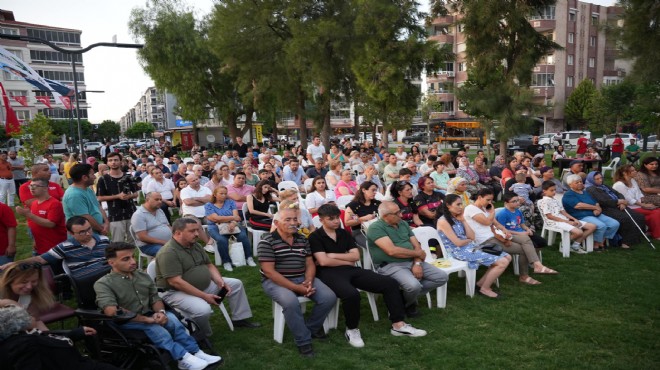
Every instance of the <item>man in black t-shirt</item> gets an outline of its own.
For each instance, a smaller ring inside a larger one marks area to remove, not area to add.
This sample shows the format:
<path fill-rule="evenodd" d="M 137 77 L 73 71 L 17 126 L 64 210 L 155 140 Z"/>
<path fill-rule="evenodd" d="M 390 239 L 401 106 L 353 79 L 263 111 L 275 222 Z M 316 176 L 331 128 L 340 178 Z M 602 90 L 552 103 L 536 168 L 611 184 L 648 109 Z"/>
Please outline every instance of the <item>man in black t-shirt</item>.
<path fill-rule="evenodd" d="M 134 201 L 138 196 L 137 189 L 133 186 L 124 178 L 124 174 L 121 169 L 122 156 L 118 153 L 110 153 L 107 157 L 107 164 L 110 168 L 110 172 L 99 179 L 97 186 L 97 198 L 99 202 L 107 202 L 108 206 L 108 219 L 110 223 L 111 242 L 121 242 L 125 241 L 132 244 L 135 242 L 129 232 L 131 216 L 137 210 Z"/>
<path fill-rule="evenodd" d="M 240 158 L 245 158 L 247 154 L 248 150 L 248 148 L 247 144 L 243 143 L 243 141 L 242 137 L 236 137 L 236 141 L 231 147 L 231 149 L 237 151 L 239 155 Z"/>
<path fill-rule="evenodd" d="M 539 137 L 537 136 L 533 136 L 533 143 L 529 145 L 526 149 L 525 157 L 526 156 L 532 158 L 539 153 L 544 154 L 545 150 L 543 146 L 539 144 Z"/>

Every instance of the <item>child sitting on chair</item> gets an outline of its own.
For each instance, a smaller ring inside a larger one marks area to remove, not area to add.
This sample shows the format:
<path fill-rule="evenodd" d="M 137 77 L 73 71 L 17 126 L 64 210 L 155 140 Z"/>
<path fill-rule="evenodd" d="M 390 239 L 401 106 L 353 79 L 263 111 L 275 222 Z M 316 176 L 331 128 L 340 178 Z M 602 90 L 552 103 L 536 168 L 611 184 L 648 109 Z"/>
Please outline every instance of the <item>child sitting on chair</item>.
<path fill-rule="evenodd" d="M 526 184 L 526 175 L 523 173 L 516 173 L 515 177 L 516 181 L 508 190 L 515 193 L 519 197 L 520 197 L 524 204 L 530 207 L 532 213 L 533 213 L 534 205 L 530 198 L 530 194 L 533 190 L 530 184 Z"/>

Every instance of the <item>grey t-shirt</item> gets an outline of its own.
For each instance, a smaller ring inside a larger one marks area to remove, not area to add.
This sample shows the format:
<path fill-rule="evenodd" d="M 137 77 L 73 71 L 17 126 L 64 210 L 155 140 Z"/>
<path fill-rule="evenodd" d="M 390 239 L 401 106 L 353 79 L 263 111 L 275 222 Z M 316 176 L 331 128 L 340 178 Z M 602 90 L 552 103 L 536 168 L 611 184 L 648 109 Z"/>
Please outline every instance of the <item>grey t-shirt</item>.
<path fill-rule="evenodd" d="M 26 179 L 26 174 L 25 169 L 21 169 L 17 170 L 12 170 L 14 180 L 19 180 Z M 12 158 L 7 157 L 7 161 L 13 166 L 24 166 L 25 164 L 24 159 L 18 156 L 14 159 L 10 159 Z"/>
<path fill-rule="evenodd" d="M 164 213 L 161 209 L 157 210 L 155 216 L 141 205 L 131 217 L 131 225 L 135 233 L 146 231 L 149 236 L 158 239 L 168 241 L 172 238 L 172 234 L 170 226 Z M 143 242 L 136 238 L 135 242 L 138 247 L 146 245 L 148 243 Z"/>

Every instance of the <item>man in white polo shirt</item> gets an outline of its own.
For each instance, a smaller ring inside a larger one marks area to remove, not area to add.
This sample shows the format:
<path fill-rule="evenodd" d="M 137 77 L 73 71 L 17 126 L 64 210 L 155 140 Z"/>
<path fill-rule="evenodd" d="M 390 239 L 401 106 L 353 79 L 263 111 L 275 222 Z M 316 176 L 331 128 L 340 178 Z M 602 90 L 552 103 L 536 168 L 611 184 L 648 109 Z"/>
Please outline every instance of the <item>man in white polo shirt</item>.
<path fill-rule="evenodd" d="M 184 217 L 191 217 L 196 219 L 201 223 L 200 228 L 199 237 L 206 243 L 213 243 L 212 239 L 209 238 L 206 232 L 201 229 L 201 224 L 205 224 L 205 212 L 204 205 L 211 200 L 212 191 L 209 188 L 201 186 L 199 178 L 194 174 L 188 174 L 186 178 L 188 186 L 181 190 L 180 196 L 182 201 L 181 214 Z M 207 251 L 211 251 L 213 249 L 206 249 Z"/>
<path fill-rule="evenodd" d="M 307 147 L 307 158 L 310 163 L 314 163 L 315 160 L 319 158 L 323 159 L 325 157 L 326 151 L 325 147 L 321 144 L 321 140 L 319 136 L 315 134 L 312 141 L 312 145 Z"/>

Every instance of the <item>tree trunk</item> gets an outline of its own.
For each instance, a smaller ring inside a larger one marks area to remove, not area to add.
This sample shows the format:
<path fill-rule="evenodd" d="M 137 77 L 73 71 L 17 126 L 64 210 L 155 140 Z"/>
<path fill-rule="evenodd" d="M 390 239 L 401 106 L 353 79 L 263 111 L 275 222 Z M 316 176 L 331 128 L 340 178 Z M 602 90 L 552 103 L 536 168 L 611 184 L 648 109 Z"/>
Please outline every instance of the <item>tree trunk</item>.
<path fill-rule="evenodd" d="M 508 158 L 507 153 L 507 141 L 503 140 L 499 142 L 500 146 L 500 156 L 501 154 L 504 158 Z"/>
<path fill-rule="evenodd" d="M 359 118 L 358 105 L 359 103 L 357 99 L 354 99 L 353 103 L 354 105 L 354 111 L 353 124 L 354 122 L 353 130 L 354 138 L 357 140 L 361 140 L 360 133 L 361 135 Z"/>
<path fill-rule="evenodd" d="M 300 88 L 297 95 L 296 110 L 296 115 L 298 120 L 300 132 L 300 137 L 301 147 L 306 151 L 307 143 L 307 129 L 305 109 L 305 101 L 306 101 L 304 92 Z"/>
<path fill-rule="evenodd" d="M 326 94 L 323 99 L 323 116 L 322 114 L 323 119 L 320 136 L 323 144 L 327 151 L 330 147 L 331 125 L 331 98 Z"/>
<path fill-rule="evenodd" d="M 252 117 L 253 119 L 254 108 L 250 106 L 245 109 L 245 114 L 246 118 L 244 127 L 240 131 L 240 136 L 242 137 L 247 132 L 252 129 L 253 124 Z"/>
<path fill-rule="evenodd" d="M 389 139 L 388 134 L 389 130 L 386 128 L 388 123 L 387 118 L 387 114 L 386 109 L 383 108 L 381 111 L 381 121 L 383 129 L 381 135 L 381 139 L 385 148 L 389 150 Z M 377 123 L 376 126 L 377 128 Z"/>

